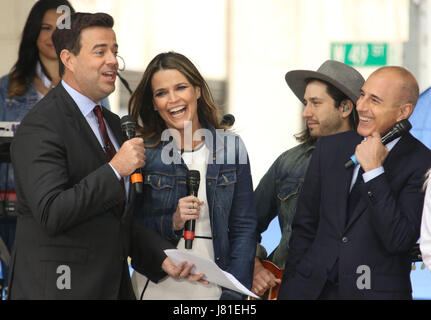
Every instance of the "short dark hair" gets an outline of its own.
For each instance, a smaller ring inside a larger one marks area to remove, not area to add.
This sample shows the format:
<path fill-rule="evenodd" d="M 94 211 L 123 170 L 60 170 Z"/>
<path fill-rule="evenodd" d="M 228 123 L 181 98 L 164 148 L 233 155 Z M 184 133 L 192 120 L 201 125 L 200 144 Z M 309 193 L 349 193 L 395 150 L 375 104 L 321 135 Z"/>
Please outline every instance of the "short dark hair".
<path fill-rule="evenodd" d="M 61 77 L 64 73 L 65 68 L 61 60 L 60 55 L 61 51 L 65 49 L 71 52 L 75 55 L 79 54 L 81 47 L 81 33 L 83 29 L 91 27 L 101 27 L 112 28 L 114 24 L 114 20 L 109 14 L 103 13 L 86 13 L 78 12 L 71 15 L 71 23 L 70 28 L 66 28 L 62 29 L 56 28 L 52 36 L 53 43 L 59 60 L 59 70 Z"/>
<path fill-rule="evenodd" d="M 358 118 L 356 108 L 356 101 L 352 101 L 349 97 L 336 87 L 330 83 L 320 79 L 311 78 L 307 78 L 305 81 L 306 85 L 314 81 L 318 81 L 324 83 L 326 86 L 326 91 L 330 97 L 334 100 L 334 107 L 337 108 L 340 106 L 343 101 L 350 100 L 353 104 L 353 108 L 352 112 L 349 117 L 350 128 L 356 128 L 357 124 L 357 120 Z M 310 131 L 308 127 L 301 132 L 295 135 L 296 140 L 302 143 L 306 143 L 310 145 L 314 144 L 316 142 L 317 138 L 310 135 Z"/>

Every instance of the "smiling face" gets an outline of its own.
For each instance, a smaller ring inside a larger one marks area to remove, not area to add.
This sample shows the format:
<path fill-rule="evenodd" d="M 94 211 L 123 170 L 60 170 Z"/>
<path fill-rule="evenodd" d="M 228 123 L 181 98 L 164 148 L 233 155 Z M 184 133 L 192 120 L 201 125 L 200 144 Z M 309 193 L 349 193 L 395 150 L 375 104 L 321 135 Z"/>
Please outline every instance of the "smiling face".
<path fill-rule="evenodd" d="M 156 109 L 168 128 L 179 130 L 182 136 L 184 134 L 185 122 L 192 121 L 192 132 L 194 133 L 197 129 L 201 128 L 198 117 L 197 109 L 199 105 L 197 101 L 200 97 L 201 92 L 199 87 L 194 87 L 181 72 L 175 69 L 166 69 L 155 72 L 152 78 L 151 83 L 153 94 L 153 102 Z"/>
<path fill-rule="evenodd" d="M 371 75 L 364 84 L 362 88 L 360 97 L 357 103 L 357 108 L 359 119 L 357 131 L 362 137 L 370 136 L 373 132 L 377 132 L 382 135 L 392 128 L 396 122 L 397 122 L 407 117 L 402 111 L 400 100 L 400 94 L 403 83 L 403 79 L 395 73 L 388 71 L 381 71 Z"/>
<path fill-rule="evenodd" d="M 304 98 L 305 107 L 302 114 L 303 118 L 306 120 L 306 124 L 309 129 L 311 136 L 316 138 L 341 132 L 343 126 L 343 122 L 341 116 L 341 112 L 339 108 L 336 108 L 334 99 L 327 93 L 327 85 L 320 81 L 311 81 L 307 86 L 305 91 Z"/>
<path fill-rule="evenodd" d="M 81 48 L 77 56 L 70 52 L 66 52 L 64 63 L 66 67 L 67 71 L 64 78 L 71 86 L 84 95 L 88 97 L 97 103 L 115 90 L 116 72 L 118 68 L 117 54 L 118 50 L 115 33 L 111 28 L 101 27 L 90 27 L 82 30 L 80 40 Z"/>
<path fill-rule="evenodd" d="M 57 13 L 55 9 L 51 9 L 46 11 L 42 20 L 40 32 L 36 42 L 39 52 L 39 56 L 52 60 L 56 60 L 58 59 L 52 40 L 52 34 L 56 28 L 56 24 L 57 20 L 62 14 Z"/>

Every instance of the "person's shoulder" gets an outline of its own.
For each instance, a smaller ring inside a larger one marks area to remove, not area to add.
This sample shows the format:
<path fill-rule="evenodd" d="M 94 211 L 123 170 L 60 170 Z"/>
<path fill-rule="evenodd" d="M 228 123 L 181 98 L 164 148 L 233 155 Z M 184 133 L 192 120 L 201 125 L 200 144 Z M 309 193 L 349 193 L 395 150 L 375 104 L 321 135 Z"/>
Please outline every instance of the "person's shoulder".
<path fill-rule="evenodd" d="M 1 96 L 3 100 L 4 99 L 7 97 L 9 88 L 9 74 L 3 75 L 5 76 L 0 77 L 0 98 Z"/>
<path fill-rule="evenodd" d="M 416 147 L 415 148 L 419 154 L 422 154 L 427 157 L 431 160 L 431 150 L 419 140 L 410 133 L 409 133 L 405 135 L 405 139 L 406 139 L 408 145 L 413 145 Z"/>
<path fill-rule="evenodd" d="M 56 115 L 63 113 L 63 109 L 64 101 L 59 91 L 58 86 L 48 92 L 45 96 L 36 103 L 33 108 L 32 107 L 22 121 L 27 120 L 35 118 L 47 118 L 56 117 Z"/>
<path fill-rule="evenodd" d="M 315 147 L 314 144 L 305 143 L 301 143 L 285 151 L 279 155 L 272 165 L 273 170 L 275 170 L 276 174 L 281 176 L 285 176 L 287 174 L 291 174 L 294 172 L 302 172 L 302 168 L 306 167 Z"/>
<path fill-rule="evenodd" d="M 324 136 L 319 138 L 316 143 L 316 149 L 324 149 L 326 153 L 332 153 L 343 152 L 346 150 L 354 151 L 349 149 L 353 148 L 351 146 L 355 146 L 360 143 L 363 139 L 363 137 L 359 135 L 356 131 L 352 130 L 330 135 Z"/>
<path fill-rule="evenodd" d="M 319 138 L 318 140 L 320 143 L 324 142 L 328 142 L 333 143 L 336 141 L 342 141 L 355 140 L 362 139 L 360 135 L 354 130 L 348 130 L 350 131 L 345 131 L 343 132 L 325 136 Z"/>
<path fill-rule="evenodd" d="M 9 74 L 7 74 L 0 77 L 0 87 L 3 88 L 8 88 L 9 86 Z"/>
<path fill-rule="evenodd" d="M 296 158 L 304 156 L 308 154 L 311 154 L 315 147 L 314 144 L 302 143 L 301 143 L 287 150 L 280 154 L 276 161 L 277 162 L 283 161 L 287 159 L 293 158 L 297 159 Z"/>

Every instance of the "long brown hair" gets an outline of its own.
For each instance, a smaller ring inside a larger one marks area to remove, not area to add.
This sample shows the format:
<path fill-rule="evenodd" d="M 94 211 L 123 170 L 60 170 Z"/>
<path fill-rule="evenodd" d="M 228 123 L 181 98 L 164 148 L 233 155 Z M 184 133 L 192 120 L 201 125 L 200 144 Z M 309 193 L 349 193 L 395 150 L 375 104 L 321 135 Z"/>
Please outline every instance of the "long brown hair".
<path fill-rule="evenodd" d="M 48 10 L 55 9 L 60 6 L 63 5 L 69 6 L 71 13 L 74 13 L 74 9 L 67 0 L 39 0 L 32 8 L 26 21 L 19 46 L 18 59 L 10 72 L 9 81 L 9 87 L 8 96 L 11 98 L 24 95 L 30 86 L 36 74 L 36 65 L 39 60 L 39 51 L 37 46 L 37 42 L 41 29 L 43 17 Z M 44 73 L 49 79 L 49 75 L 46 71 L 42 61 L 41 66 Z"/>
<path fill-rule="evenodd" d="M 154 109 L 153 104 L 153 92 L 151 83 L 153 75 L 160 70 L 177 70 L 183 74 L 193 87 L 200 87 L 201 96 L 198 100 L 198 113 L 199 121 L 203 121 L 217 129 L 222 127 L 219 123 L 219 109 L 215 103 L 207 83 L 194 65 L 188 58 L 181 54 L 172 51 L 159 54 L 149 63 L 137 88 L 132 95 L 129 104 L 129 114 L 136 120 L 137 126 L 137 133 L 142 135 L 145 140 L 156 140 L 152 146 L 157 146 L 160 142 L 162 132 L 167 128 L 164 121 Z"/>

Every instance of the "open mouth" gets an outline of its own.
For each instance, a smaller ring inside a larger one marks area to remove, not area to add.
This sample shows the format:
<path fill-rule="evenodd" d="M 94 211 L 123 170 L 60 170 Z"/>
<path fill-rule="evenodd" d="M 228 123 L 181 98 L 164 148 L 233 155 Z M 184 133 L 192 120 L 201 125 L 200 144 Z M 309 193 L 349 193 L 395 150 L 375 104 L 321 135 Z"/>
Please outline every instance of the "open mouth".
<path fill-rule="evenodd" d="M 185 106 L 182 106 L 169 110 L 170 115 L 173 117 L 180 117 L 186 113 L 187 107 Z"/>
<path fill-rule="evenodd" d="M 370 118 L 359 116 L 359 120 L 364 123 L 368 123 L 372 121 L 372 119 Z"/>
<path fill-rule="evenodd" d="M 108 79 L 112 81 L 114 81 L 116 76 L 116 72 L 112 71 L 110 71 L 102 73 L 103 76 Z"/>

